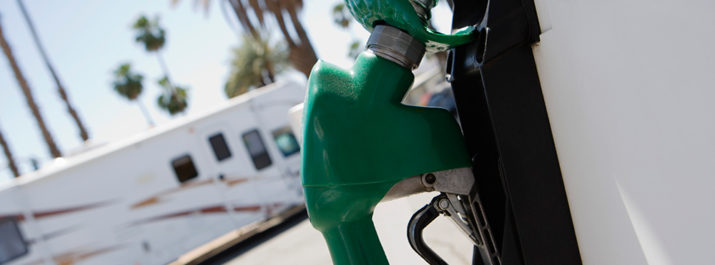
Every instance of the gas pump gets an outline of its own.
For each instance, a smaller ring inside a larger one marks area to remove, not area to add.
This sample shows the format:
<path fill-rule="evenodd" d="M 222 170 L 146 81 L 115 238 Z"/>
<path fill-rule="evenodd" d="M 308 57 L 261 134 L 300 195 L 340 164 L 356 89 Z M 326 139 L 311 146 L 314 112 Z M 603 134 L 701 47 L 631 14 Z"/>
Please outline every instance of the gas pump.
<path fill-rule="evenodd" d="M 470 121 L 461 116 L 462 129 L 446 110 L 402 105 L 401 101 L 414 79 L 412 72 L 426 52 L 451 50 L 449 80 L 459 85 L 459 95 L 484 95 L 483 79 L 479 80 L 482 67 L 497 55 L 488 52 L 487 45 L 493 37 L 490 21 L 503 18 L 504 13 L 497 12 L 490 17 L 490 10 L 502 11 L 505 4 L 500 2 L 497 9 L 490 9 L 490 1 L 452 1 L 451 5 L 468 5 L 472 16 L 465 20 L 455 11 L 455 24 L 461 27 L 452 34 L 442 34 L 427 28 L 431 8 L 437 3 L 431 0 L 347 0 L 347 5 L 353 15 L 371 34 L 365 51 L 359 56 L 351 69 L 341 69 L 320 60 L 309 77 L 304 116 L 302 179 L 310 222 L 322 233 L 329 247 L 334 264 L 388 264 L 371 219 L 374 208 L 379 202 L 422 191 L 440 191 L 439 195 L 416 213 L 409 222 L 408 239 L 413 249 L 430 264 L 447 264 L 422 240 L 421 231 L 441 214 L 454 221 L 474 244 L 474 264 L 494 265 L 501 264 L 525 264 L 524 251 L 519 244 L 532 239 L 520 237 L 533 232 L 519 229 L 515 220 L 509 192 L 494 192 L 494 188 L 502 189 L 511 187 L 500 170 L 505 168 L 503 161 L 514 162 L 514 156 L 502 157 L 493 133 L 484 139 L 464 138 L 463 131 L 474 133 L 473 125 L 489 125 L 477 130 L 479 134 L 492 129 L 491 111 L 483 99 L 471 102 L 457 98 L 458 110 L 467 112 Z M 465 80 L 476 83 L 473 91 L 465 91 Z M 572 227 L 567 227 L 564 236 L 575 241 Z M 488 207 L 483 203 L 482 193 L 489 194 Z M 498 37 L 505 31 L 500 27 L 496 32 Z M 562 205 L 556 205 L 556 212 L 563 210 Z"/>

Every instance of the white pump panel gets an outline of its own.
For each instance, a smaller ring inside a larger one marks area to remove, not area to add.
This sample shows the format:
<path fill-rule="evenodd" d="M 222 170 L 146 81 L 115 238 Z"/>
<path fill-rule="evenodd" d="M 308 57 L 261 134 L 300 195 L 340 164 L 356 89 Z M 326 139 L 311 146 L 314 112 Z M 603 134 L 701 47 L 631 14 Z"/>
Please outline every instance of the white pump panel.
<path fill-rule="evenodd" d="M 651 1 L 643 0 L 621 1 L 583 1 L 537 0 L 536 4 L 542 26 L 541 40 L 533 49 L 562 171 L 580 250 L 584 264 L 592 265 L 685 264 L 714 264 L 712 256 L 715 234 L 715 144 L 715 28 L 715 1 Z"/>

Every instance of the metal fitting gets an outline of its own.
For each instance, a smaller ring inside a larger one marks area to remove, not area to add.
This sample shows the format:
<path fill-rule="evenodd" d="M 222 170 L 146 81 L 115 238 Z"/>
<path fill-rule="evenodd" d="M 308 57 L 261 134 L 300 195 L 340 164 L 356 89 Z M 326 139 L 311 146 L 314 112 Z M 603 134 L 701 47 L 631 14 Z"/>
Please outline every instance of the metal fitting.
<path fill-rule="evenodd" d="M 425 23 L 430 20 L 431 15 L 431 11 L 430 10 L 436 5 L 436 1 L 434 0 L 410 0 L 410 2 L 418 16 L 421 20 Z"/>
<path fill-rule="evenodd" d="M 399 65 L 412 70 L 418 66 L 425 52 L 425 45 L 405 32 L 397 28 L 387 25 L 376 25 L 368 41 L 367 48 L 371 50 L 378 56 L 396 63 Z"/>

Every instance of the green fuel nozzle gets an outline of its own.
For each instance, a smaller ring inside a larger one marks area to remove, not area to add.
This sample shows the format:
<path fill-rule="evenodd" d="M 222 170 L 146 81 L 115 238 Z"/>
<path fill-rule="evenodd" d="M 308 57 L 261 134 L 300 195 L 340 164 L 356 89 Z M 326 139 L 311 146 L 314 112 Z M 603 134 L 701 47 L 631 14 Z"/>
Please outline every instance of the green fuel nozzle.
<path fill-rule="evenodd" d="M 305 101 L 302 164 L 302 179 L 308 212 L 312 225 L 323 234 L 329 247 L 334 264 L 388 264 L 371 218 L 375 207 L 395 184 L 407 178 L 429 172 L 468 167 L 470 163 L 459 127 L 447 110 L 403 105 L 401 101 L 415 79 L 411 70 L 418 65 L 432 36 L 430 32 L 416 36 L 413 27 L 394 27 L 392 23 L 404 26 L 411 21 L 395 22 L 401 18 L 371 15 L 369 19 L 364 17 L 360 22 L 369 22 L 372 33 L 368 42 L 368 50 L 359 55 L 352 69 L 342 69 L 321 60 L 315 65 L 308 80 L 308 93 Z M 417 19 L 416 13 L 409 1 L 363 0 L 348 0 L 356 19 L 376 7 L 386 13 L 408 8 Z M 464 40 L 465 36 L 459 35 L 457 41 L 442 43 L 444 48 Z"/>

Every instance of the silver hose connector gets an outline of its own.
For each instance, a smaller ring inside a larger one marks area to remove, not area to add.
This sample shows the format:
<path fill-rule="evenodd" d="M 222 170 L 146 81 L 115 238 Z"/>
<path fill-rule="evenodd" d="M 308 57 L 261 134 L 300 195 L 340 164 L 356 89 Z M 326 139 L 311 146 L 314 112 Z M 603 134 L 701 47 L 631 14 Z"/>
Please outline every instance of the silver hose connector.
<path fill-rule="evenodd" d="M 425 45 L 407 33 L 397 28 L 387 25 L 376 25 L 367 42 L 367 48 L 371 50 L 378 56 L 396 63 L 399 65 L 412 70 L 418 66 L 425 52 Z"/>
<path fill-rule="evenodd" d="M 417 14 L 420 19 L 425 23 L 430 20 L 431 15 L 430 10 L 436 5 L 436 1 L 434 0 L 410 0 L 410 2 Z"/>

